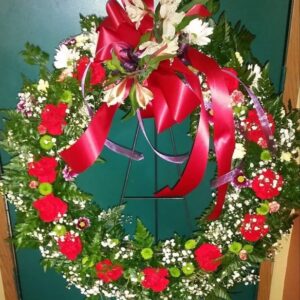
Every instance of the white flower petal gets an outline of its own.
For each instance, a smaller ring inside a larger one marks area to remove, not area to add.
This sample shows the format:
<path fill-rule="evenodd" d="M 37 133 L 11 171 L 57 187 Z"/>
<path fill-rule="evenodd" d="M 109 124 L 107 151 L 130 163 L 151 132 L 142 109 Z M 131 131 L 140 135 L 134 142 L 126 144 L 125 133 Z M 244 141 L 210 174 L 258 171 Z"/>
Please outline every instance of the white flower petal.
<path fill-rule="evenodd" d="M 182 31 L 188 34 L 189 43 L 194 44 L 199 46 L 203 46 L 209 44 L 210 40 L 209 36 L 213 33 L 213 27 L 210 27 L 210 26 L 208 22 L 203 22 L 202 20 L 198 19 L 193 19 Z"/>

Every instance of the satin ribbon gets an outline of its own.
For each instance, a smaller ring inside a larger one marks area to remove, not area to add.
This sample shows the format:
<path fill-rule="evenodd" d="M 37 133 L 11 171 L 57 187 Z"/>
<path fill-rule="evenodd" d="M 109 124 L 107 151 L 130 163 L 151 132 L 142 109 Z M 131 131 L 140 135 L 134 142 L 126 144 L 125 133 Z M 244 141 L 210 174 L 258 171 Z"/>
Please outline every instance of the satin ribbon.
<path fill-rule="evenodd" d="M 188 155 L 174 156 L 166 155 L 162 153 L 155 149 L 155 148 L 150 141 L 147 135 L 143 122 L 141 115 L 141 113 L 138 109 L 137 114 L 138 122 L 142 132 L 147 142 L 151 148 L 154 153 L 161 158 L 166 161 L 176 164 L 181 164 L 185 162 L 188 158 L 189 157 Z"/>
<path fill-rule="evenodd" d="M 239 81 L 245 89 L 253 102 L 254 108 L 257 112 L 258 118 L 262 127 L 262 130 L 267 141 L 268 147 L 271 151 L 273 154 L 275 150 L 275 145 L 274 143 L 273 136 L 270 125 L 267 115 L 260 102 L 257 96 L 253 93 L 251 89 L 247 86 L 236 76 L 232 74 L 232 73 L 225 70 L 221 70 L 225 73 Z M 241 168 L 236 168 L 226 174 L 223 175 L 212 181 L 211 186 L 213 188 L 217 188 L 225 184 L 232 182 L 235 177 L 241 170 Z"/>
<path fill-rule="evenodd" d="M 187 58 L 191 65 L 200 72 L 205 74 L 212 94 L 212 103 L 214 114 L 214 142 L 218 171 L 218 177 L 222 176 L 230 171 L 232 155 L 234 150 L 235 142 L 235 129 L 233 117 L 233 113 L 231 107 L 231 101 L 222 70 L 214 60 L 192 48 L 188 48 Z M 192 191 L 201 181 L 204 175 L 207 164 L 208 156 L 209 135 L 208 128 L 208 120 L 204 106 L 202 96 L 199 92 L 200 87 L 198 77 L 196 81 L 191 81 L 191 76 L 188 81 L 195 94 L 200 101 L 201 112 L 200 115 L 200 122 L 193 147 L 190 156 L 190 158 L 183 173 L 181 178 L 173 188 L 167 187 L 155 195 L 159 197 L 182 196 Z M 227 184 L 218 187 L 218 194 L 215 207 L 207 219 L 211 220 L 217 219 L 221 214 L 225 199 L 227 188 Z"/>
<path fill-rule="evenodd" d="M 137 112 L 138 122 L 144 136 L 147 142 L 150 146 L 153 151 L 161 158 L 166 161 L 177 164 L 182 164 L 188 159 L 188 155 L 181 155 L 173 156 L 164 154 L 158 151 L 151 143 L 147 135 L 142 119 L 139 109 Z M 144 156 L 143 154 L 124 147 L 113 142 L 108 139 L 106 139 L 104 144 L 107 148 L 116 153 L 137 161 L 143 160 Z M 81 90 L 82 96 L 84 100 L 85 105 L 91 118 L 93 117 L 93 112 L 85 97 L 85 84 L 87 75 L 92 62 L 90 61 L 87 65 L 83 74 L 81 81 Z M 113 47 L 117 46 L 121 46 L 124 44 L 118 44 L 114 43 Z M 103 49 L 101 49 L 96 52 L 98 53 Z"/>
<path fill-rule="evenodd" d="M 143 117 L 154 117 L 157 128 L 157 132 L 161 132 L 176 123 L 180 123 L 197 107 L 201 108 L 199 125 L 193 146 L 187 163 L 180 179 L 173 188 L 167 187 L 154 195 L 158 197 L 164 197 L 183 196 L 189 193 L 198 186 L 204 176 L 208 160 L 209 138 L 209 128 L 208 117 L 204 105 L 198 77 L 176 57 L 172 65 L 167 61 L 162 62 L 157 70 L 150 75 L 146 84 L 152 91 L 155 97 L 152 102 L 143 113 Z M 229 94 L 224 79 L 224 75 L 216 62 L 212 59 L 190 47 L 187 56 L 192 66 L 205 74 L 212 93 L 212 98 L 215 124 L 214 133 L 214 139 L 218 168 L 218 177 L 226 174 L 230 169 L 232 155 L 234 148 L 234 126 Z M 68 149 L 61 152 L 61 156 L 75 173 L 79 173 L 91 166 L 101 152 L 107 136 L 115 113 L 118 108 L 117 105 L 109 107 L 104 103 L 96 113 L 86 131 L 75 144 Z M 136 47 L 142 34 L 154 27 L 149 26 L 136 30 L 134 25 L 129 19 L 126 13 L 116 0 L 110 0 L 107 4 L 108 16 L 99 27 L 99 37 L 97 49 L 103 49 L 96 56 L 96 60 L 103 61 L 110 58 L 113 45 L 123 41 L 132 48 Z M 222 185 L 218 190 L 217 204 L 209 217 L 210 220 L 216 219 L 221 213 L 226 193 L 227 185 Z M 127 90 L 129 91 L 131 84 L 128 80 Z"/>

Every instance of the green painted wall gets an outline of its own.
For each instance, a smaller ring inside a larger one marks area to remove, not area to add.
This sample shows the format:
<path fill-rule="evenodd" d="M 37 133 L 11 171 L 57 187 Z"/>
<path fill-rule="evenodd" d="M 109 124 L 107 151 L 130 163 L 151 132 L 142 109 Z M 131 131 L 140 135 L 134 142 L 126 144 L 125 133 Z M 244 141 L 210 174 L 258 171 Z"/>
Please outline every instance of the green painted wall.
<path fill-rule="evenodd" d="M 79 32 L 79 13 L 86 14 L 94 13 L 104 14 L 105 0 L 66 0 L 62 1 L 56 0 L 0 0 L 0 107 L 14 107 L 17 102 L 17 94 L 21 84 L 21 72 L 36 79 L 36 71 L 25 65 L 19 55 L 26 40 L 39 45 L 53 56 L 55 48 L 61 40 Z M 222 9 L 226 9 L 230 20 L 234 22 L 241 20 L 257 37 L 254 46 L 254 53 L 263 62 L 269 60 L 271 64 L 272 79 L 280 90 L 286 34 L 289 0 L 283 0 L 222 0 Z M 60 300 L 65 299 L 76 300 L 83 299 L 77 290 L 73 289 L 69 291 L 65 289 L 65 283 L 61 276 L 52 271 L 44 273 L 39 264 L 40 255 L 38 251 L 26 250 L 20 250 L 17 254 L 22 300 L 47 300 L 53 299 Z M 88 190 L 95 195 L 95 199 L 103 208 L 119 203 L 120 196 L 127 165 L 127 160 L 105 150 L 103 156 L 108 162 L 102 165 L 96 165 L 81 176 L 78 182 L 82 188 Z M 154 190 L 154 156 L 140 135 L 138 142 L 137 149 L 145 153 L 145 161 L 133 164 L 132 172 L 129 181 L 127 196 L 151 195 Z M 176 231 L 182 234 L 189 234 L 190 230 L 189 225 L 186 219 L 184 201 L 158 201 L 159 238 L 166 238 Z M 199 188 L 188 197 L 187 201 L 191 218 L 198 216 L 210 201 L 210 195 L 209 182 L 213 172 L 213 168 L 211 164 L 206 179 Z M 154 231 L 154 220 L 155 208 L 153 200 L 137 200 L 128 202 L 125 213 L 141 217 L 148 227 Z M 135 120 L 124 123 L 116 120 L 110 135 L 113 140 L 125 145 L 131 146 L 136 125 Z M 175 183 L 177 176 L 176 168 L 164 162 L 159 161 L 158 168 L 159 172 L 158 181 L 160 187 L 168 183 Z M 187 124 L 175 127 L 176 145 L 179 152 L 186 152 L 192 145 L 186 136 Z M 233 295 L 233 299 L 256 299 L 256 287 L 247 288 L 242 287 L 236 289 Z M 159 148 L 170 153 L 172 149 L 168 133 L 159 137 Z M 151 121 L 146 121 L 149 135 L 153 137 L 153 127 Z M 133 225 L 128 230 L 132 230 Z"/>

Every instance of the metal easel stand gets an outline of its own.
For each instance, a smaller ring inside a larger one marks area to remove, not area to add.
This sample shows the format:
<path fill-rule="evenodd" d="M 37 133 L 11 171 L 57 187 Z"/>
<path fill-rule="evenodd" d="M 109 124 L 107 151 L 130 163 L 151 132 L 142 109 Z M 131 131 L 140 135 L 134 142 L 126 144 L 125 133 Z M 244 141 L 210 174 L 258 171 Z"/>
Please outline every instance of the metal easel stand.
<path fill-rule="evenodd" d="M 174 201 L 176 200 L 183 201 L 186 221 L 187 226 L 191 232 L 192 230 L 191 215 L 189 209 L 187 199 L 183 197 L 172 197 L 168 198 L 164 197 L 146 196 L 126 196 L 128 185 L 128 181 L 130 176 L 133 159 L 129 158 L 128 164 L 124 181 L 121 194 L 120 201 L 119 200 L 120 205 L 124 204 L 127 201 L 140 200 L 144 199 L 147 200 L 154 201 L 154 235 L 156 242 L 159 240 L 159 201 L 173 200 Z M 156 192 L 159 188 L 158 181 L 158 157 L 159 156 L 155 155 L 154 162 L 154 189 Z M 173 130 L 169 129 L 170 140 L 172 145 L 173 154 L 177 156 L 177 152 Z M 135 151 L 137 142 L 140 132 L 140 128 L 138 124 L 137 125 L 132 146 L 132 151 Z M 154 127 L 154 146 L 157 150 L 158 142 L 158 136 Z M 180 177 L 181 173 L 181 168 L 179 164 L 176 165 L 177 169 L 178 177 Z"/>

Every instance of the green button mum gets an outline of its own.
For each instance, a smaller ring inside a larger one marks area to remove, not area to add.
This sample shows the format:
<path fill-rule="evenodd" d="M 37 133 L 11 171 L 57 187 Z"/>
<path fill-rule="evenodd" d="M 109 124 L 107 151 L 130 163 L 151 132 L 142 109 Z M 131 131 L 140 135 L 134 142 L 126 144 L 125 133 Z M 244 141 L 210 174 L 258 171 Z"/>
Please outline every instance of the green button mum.
<path fill-rule="evenodd" d="M 57 236 L 63 236 L 65 235 L 67 231 L 65 226 L 63 225 L 58 224 L 54 227 L 53 232 L 55 232 Z"/>
<path fill-rule="evenodd" d="M 172 277 L 176 278 L 180 277 L 181 273 L 180 269 L 176 267 L 171 267 L 169 270 L 170 273 Z"/>
<path fill-rule="evenodd" d="M 194 263 L 187 263 L 186 265 L 182 267 L 182 270 L 185 275 L 190 275 L 194 273 L 195 269 L 194 265 L 192 264 Z"/>
<path fill-rule="evenodd" d="M 269 212 L 269 206 L 268 202 L 265 202 L 261 204 L 260 207 L 257 208 L 256 211 L 258 214 L 263 215 L 267 215 Z"/>
<path fill-rule="evenodd" d="M 270 151 L 266 150 L 265 150 L 261 152 L 260 159 L 263 161 L 267 161 L 271 159 L 272 157 Z"/>
<path fill-rule="evenodd" d="M 242 248 L 242 244 L 238 242 L 233 242 L 229 247 L 229 251 L 235 254 L 239 254 L 239 253 Z"/>
<path fill-rule="evenodd" d="M 248 254 L 249 252 L 249 254 L 253 252 L 254 248 L 253 245 L 248 244 L 243 246 L 243 250 L 247 251 Z"/>
<path fill-rule="evenodd" d="M 44 196 L 48 195 L 52 193 L 53 189 L 52 185 L 49 183 L 41 183 L 38 188 L 40 194 L 44 195 Z"/>
<path fill-rule="evenodd" d="M 185 244 L 185 249 L 187 250 L 191 250 L 195 248 L 196 248 L 197 244 L 196 240 L 192 239 L 188 240 Z"/>
<path fill-rule="evenodd" d="M 141 250 L 141 256 L 146 260 L 148 260 L 152 258 L 153 256 L 153 250 L 150 248 L 145 248 Z"/>
<path fill-rule="evenodd" d="M 67 90 L 65 90 L 62 95 L 61 97 L 61 101 L 70 105 L 72 104 L 72 100 L 73 94 L 71 91 Z"/>
<path fill-rule="evenodd" d="M 45 150 L 51 150 L 53 148 L 54 144 L 52 140 L 53 138 L 49 135 L 45 135 L 41 137 L 39 141 L 41 148 Z"/>

